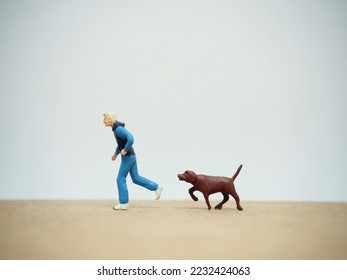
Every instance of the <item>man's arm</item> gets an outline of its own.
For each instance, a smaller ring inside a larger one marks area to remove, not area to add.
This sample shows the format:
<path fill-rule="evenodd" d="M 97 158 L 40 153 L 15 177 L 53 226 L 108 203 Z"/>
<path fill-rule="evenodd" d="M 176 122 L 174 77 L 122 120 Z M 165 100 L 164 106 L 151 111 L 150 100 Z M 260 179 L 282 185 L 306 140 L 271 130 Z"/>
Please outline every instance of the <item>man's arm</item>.
<path fill-rule="evenodd" d="M 112 156 L 111 160 L 112 158 L 112 161 L 115 161 L 118 155 L 116 153 Z"/>
<path fill-rule="evenodd" d="M 123 139 L 126 139 L 126 144 L 123 150 L 121 151 L 120 151 L 122 155 L 125 155 L 129 150 L 132 146 L 134 142 L 134 139 L 131 133 L 126 130 L 125 128 L 120 126 L 116 130 L 117 137 L 118 136 Z"/>

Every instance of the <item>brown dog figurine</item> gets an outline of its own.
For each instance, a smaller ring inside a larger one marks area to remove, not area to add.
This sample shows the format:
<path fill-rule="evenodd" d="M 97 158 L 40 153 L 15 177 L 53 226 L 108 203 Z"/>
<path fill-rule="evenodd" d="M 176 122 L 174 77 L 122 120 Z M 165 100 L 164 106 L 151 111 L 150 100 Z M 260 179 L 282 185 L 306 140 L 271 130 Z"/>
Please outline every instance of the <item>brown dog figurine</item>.
<path fill-rule="evenodd" d="M 211 176 L 197 174 L 192 171 L 187 170 L 182 174 L 177 175 L 179 179 L 187 182 L 192 184 L 194 186 L 189 189 L 189 193 L 194 201 L 198 201 L 198 199 L 193 193 L 196 191 L 200 191 L 204 196 L 207 206 L 210 211 L 211 207 L 209 200 L 209 195 L 220 192 L 222 193 L 224 197 L 222 201 L 214 208 L 217 209 L 222 209 L 223 204 L 229 200 L 229 194 L 235 199 L 237 206 L 237 210 L 243 210 L 240 204 L 240 200 L 238 195 L 235 189 L 234 182 L 240 171 L 243 165 L 240 165 L 235 174 L 231 178 L 227 177 Z"/>

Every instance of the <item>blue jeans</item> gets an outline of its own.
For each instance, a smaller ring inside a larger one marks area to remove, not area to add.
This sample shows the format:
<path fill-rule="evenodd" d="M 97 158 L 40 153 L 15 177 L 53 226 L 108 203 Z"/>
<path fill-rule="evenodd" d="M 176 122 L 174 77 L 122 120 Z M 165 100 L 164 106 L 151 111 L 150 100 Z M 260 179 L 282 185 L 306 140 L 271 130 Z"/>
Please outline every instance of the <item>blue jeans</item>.
<path fill-rule="evenodd" d="M 128 191 L 126 183 L 126 178 L 129 172 L 133 182 L 134 183 L 141 186 L 146 188 L 149 190 L 154 191 L 158 188 L 158 184 L 150 180 L 139 175 L 137 166 L 136 157 L 135 155 L 130 155 L 128 156 L 122 156 L 120 168 L 118 174 L 117 181 L 119 200 L 119 204 L 124 204 L 128 203 L 129 199 Z"/>

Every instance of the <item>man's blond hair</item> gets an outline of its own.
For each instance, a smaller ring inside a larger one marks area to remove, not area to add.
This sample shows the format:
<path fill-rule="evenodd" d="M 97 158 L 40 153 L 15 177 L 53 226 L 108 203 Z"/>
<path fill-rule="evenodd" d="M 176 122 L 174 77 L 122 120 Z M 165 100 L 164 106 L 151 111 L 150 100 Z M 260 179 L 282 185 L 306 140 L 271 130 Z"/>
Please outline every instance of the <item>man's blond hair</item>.
<path fill-rule="evenodd" d="M 104 117 L 109 118 L 114 122 L 115 122 L 117 118 L 115 113 L 110 111 L 106 112 L 103 114 Z"/>

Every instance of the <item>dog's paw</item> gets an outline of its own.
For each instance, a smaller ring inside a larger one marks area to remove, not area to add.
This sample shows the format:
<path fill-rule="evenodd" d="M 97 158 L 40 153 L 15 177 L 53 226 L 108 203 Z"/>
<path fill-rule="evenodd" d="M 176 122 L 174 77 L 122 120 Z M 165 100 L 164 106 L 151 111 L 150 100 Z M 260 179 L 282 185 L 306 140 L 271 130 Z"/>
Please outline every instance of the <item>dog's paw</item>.
<path fill-rule="evenodd" d="M 191 198 L 195 201 L 198 201 L 198 197 L 195 196 Z"/>
<path fill-rule="evenodd" d="M 240 206 L 241 207 L 237 207 L 238 210 L 241 211 L 244 209 Z"/>
<path fill-rule="evenodd" d="M 222 208 L 222 206 L 217 206 L 219 205 L 215 206 L 216 211 L 217 210 L 221 210 Z"/>

